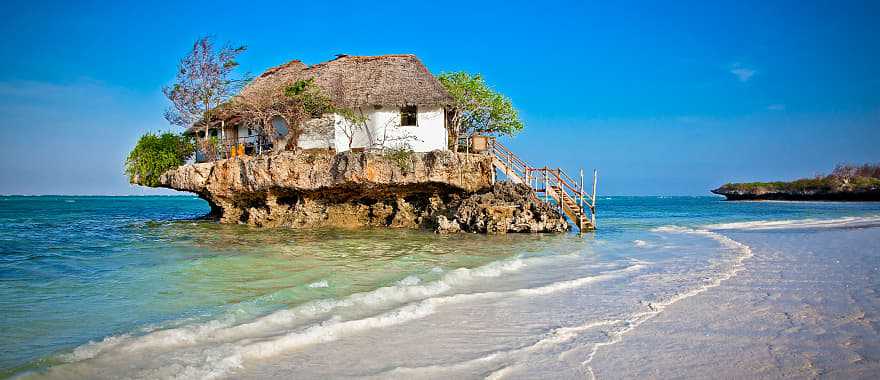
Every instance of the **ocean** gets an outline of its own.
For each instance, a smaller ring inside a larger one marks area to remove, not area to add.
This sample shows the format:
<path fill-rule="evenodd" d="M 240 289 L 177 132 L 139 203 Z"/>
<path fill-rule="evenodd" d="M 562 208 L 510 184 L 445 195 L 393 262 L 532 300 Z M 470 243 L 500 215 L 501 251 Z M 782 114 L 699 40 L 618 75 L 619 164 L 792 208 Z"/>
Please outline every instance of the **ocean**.
<path fill-rule="evenodd" d="M 821 377 L 880 378 L 880 203 L 767 202 L 726 202 L 716 197 L 599 197 L 598 231 L 579 235 L 437 235 L 424 231 L 384 229 L 295 231 L 220 224 L 198 218 L 208 212 L 208 204 L 192 196 L 158 197 L 0 196 L 0 377 L 43 378 L 463 378 Z"/>

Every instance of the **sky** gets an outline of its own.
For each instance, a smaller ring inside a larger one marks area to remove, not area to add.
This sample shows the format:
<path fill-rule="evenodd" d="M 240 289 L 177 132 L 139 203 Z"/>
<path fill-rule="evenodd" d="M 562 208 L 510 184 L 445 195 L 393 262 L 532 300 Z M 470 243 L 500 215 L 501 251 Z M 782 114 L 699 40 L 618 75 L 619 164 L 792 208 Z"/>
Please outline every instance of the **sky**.
<path fill-rule="evenodd" d="M 725 182 L 792 179 L 830 172 L 837 163 L 880 162 L 880 21 L 880 2 L 792 1 L 556 2 L 552 1 L 460 2 L 267 2 L 5 1 L 0 6 L 0 126 L 5 142 L 0 145 L 0 194 L 167 194 L 171 191 L 130 186 L 122 172 L 124 159 L 141 134 L 151 131 L 181 131 L 162 118 L 167 103 L 160 90 L 173 80 L 177 63 L 199 36 L 212 35 L 217 41 L 248 45 L 248 51 L 240 57 L 242 74 L 254 74 L 296 58 L 312 64 L 332 59 L 335 54 L 366 55 L 415 53 L 434 74 L 461 70 L 482 74 L 493 88 L 511 98 L 526 126 L 523 132 L 504 142 L 533 165 L 561 166 L 570 172 L 599 170 L 599 195 L 705 195 Z"/>

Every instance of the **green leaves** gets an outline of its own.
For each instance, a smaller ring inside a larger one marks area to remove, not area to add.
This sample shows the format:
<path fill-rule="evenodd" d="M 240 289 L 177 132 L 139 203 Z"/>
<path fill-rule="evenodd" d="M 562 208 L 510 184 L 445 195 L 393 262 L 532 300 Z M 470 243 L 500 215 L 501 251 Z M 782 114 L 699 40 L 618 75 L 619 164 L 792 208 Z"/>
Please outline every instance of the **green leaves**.
<path fill-rule="evenodd" d="M 167 132 L 160 135 L 148 133 L 141 137 L 135 147 L 130 153 L 125 163 L 125 172 L 129 179 L 130 183 L 135 183 L 147 186 L 159 186 L 159 176 L 166 171 L 184 164 L 195 152 L 195 143 L 192 137 Z"/>
<path fill-rule="evenodd" d="M 313 78 L 309 78 L 304 80 L 299 80 L 285 89 L 285 95 L 289 97 L 294 97 L 299 95 L 306 91 L 309 87 L 313 86 L 314 82 Z"/>
<path fill-rule="evenodd" d="M 438 79 L 454 99 L 453 107 L 456 115 L 454 122 L 460 133 L 466 133 L 477 132 L 481 133 L 513 135 L 521 131 L 524 127 L 515 108 L 509 98 L 489 88 L 480 74 L 471 75 L 465 72 L 442 73 Z"/>
<path fill-rule="evenodd" d="M 300 104 L 305 114 L 311 117 L 319 117 L 324 113 L 333 111 L 332 103 L 329 97 L 323 94 L 318 86 L 314 84 L 313 78 L 298 81 L 284 89 L 284 95 L 288 98 Z"/>

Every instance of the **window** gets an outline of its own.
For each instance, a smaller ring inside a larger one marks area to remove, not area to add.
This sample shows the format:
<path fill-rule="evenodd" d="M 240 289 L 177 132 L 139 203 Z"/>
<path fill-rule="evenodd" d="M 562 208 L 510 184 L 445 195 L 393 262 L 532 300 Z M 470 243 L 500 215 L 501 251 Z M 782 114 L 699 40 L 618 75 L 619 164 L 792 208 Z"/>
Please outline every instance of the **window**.
<path fill-rule="evenodd" d="M 401 108 L 400 113 L 400 126 L 417 126 L 417 119 L 418 111 L 417 106 L 406 106 Z"/>
<path fill-rule="evenodd" d="M 210 129 L 210 136 L 213 137 L 217 137 L 218 135 L 218 130 L 216 129 Z"/>
<path fill-rule="evenodd" d="M 288 131 L 288 124 L 285 119 L 279 116 L 275 116 L 271 121 L 271 123 L 274 128 L 276 132 L 277 137 L 282 137 L 287 135 Z"/>

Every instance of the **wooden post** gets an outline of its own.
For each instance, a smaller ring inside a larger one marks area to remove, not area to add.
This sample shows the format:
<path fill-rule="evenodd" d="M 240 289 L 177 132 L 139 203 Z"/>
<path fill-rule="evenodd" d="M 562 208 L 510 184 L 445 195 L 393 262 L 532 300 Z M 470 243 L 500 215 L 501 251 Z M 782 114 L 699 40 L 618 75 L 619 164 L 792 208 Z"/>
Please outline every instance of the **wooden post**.
<path fill-rule="evenodd" d="M 579 198 L 578 204 L 581 209 L 582 212 L 583 210 L 583 196 L 584 178 L 583 169 L 580 169 L 579 172 L 580 177 Z"/>
<path fill-rule="evenodd" d="M 557 168 L 556 174 L 557 180 L 557 188 L 559 189 L 558 200 L 560 213 L 564 213 L 564 202 L 565 190 L 563 186 L 563 183 L 561 179 L 561 169 Z"/>
<path fill-rule="evenodd" d="M 496 182 L 496 170 L 494 166 L 494 164 L 491 171 L 492 175 L 491 176 L 491 183 L 494 185 Z M 460 171 L 460 178 L 462 174 L 460 169 Z"/>
<path fill-rule="evenodd" d="M 509 170 L 510 172 L 511 160 L 511 152 L 509 151 L 507 151 L 506 161 L 505 174 L 508 178 L 510 177 Z"/>
<path fill-rule="evenodd" d="M 557 202 L 557 206 L 559 210 L 560 213 L 564 215 L 564 196 L 565 192 L 564 191 L 560 191 L 559 194 L 559 198 Z M 560 189 L 561 190 L 561 186 Z"/>
<path fill-rule="evenodd" d="M 597 173 L 597 170 L 594 169 L 593 183 L 592 194 L 591 220 L 591 223 L 594 229 L 596 226 L 596 221 L 595 212 L 596 214 L 595 208 L 597 196 L 596 198 Z"/>
<path fill-rule="evenodd" d="M 544 194 L 545 192 L 544 201 L 548 203 L 548 190 L 549 192 L 548 183 L 548 176 L 546 166 L 543 170 L 544 180 Z"/>

